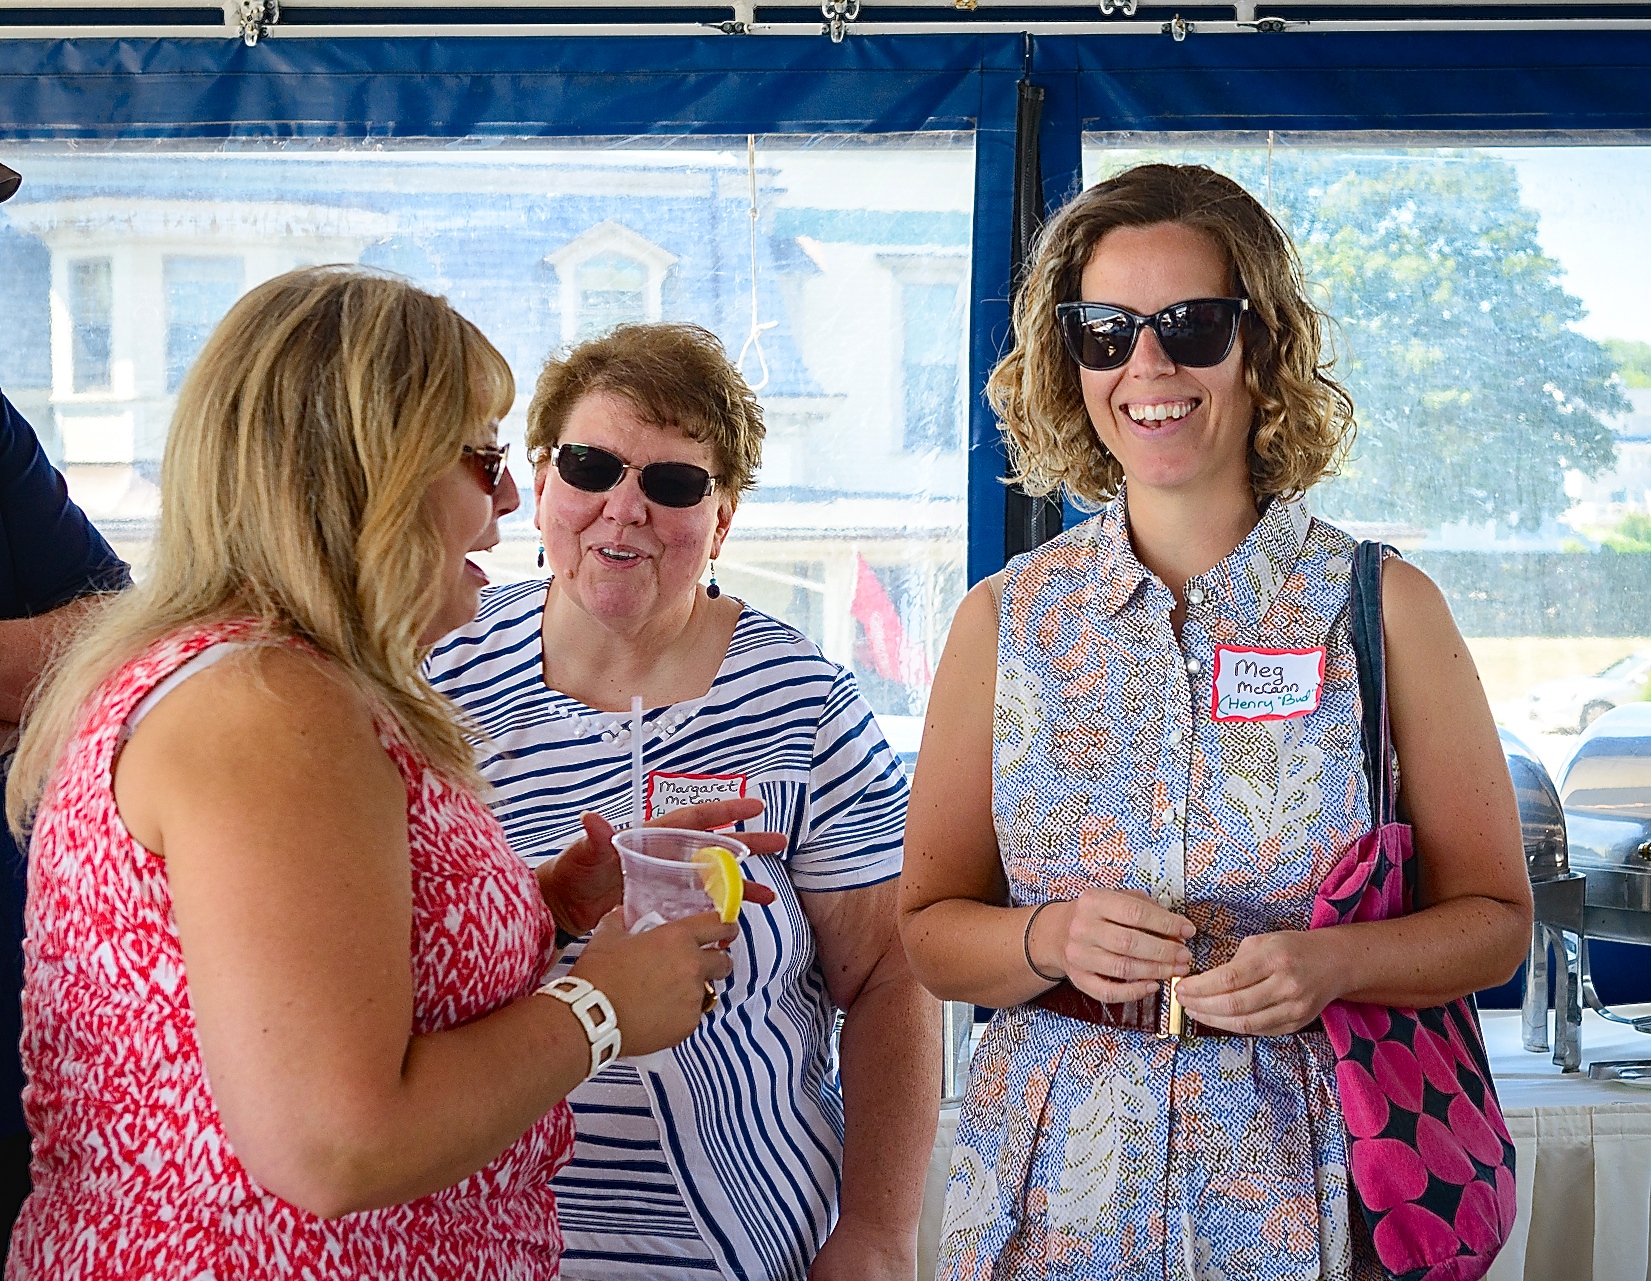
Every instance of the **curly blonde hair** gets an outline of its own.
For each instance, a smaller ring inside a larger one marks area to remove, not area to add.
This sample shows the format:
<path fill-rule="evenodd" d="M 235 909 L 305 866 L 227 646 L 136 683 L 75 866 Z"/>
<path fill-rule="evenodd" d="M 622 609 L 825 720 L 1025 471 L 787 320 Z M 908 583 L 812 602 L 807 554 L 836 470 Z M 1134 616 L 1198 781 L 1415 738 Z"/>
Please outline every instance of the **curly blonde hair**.
<path fill-rule="evenodd" d="M 589 393 L 604 392 L 624 397 L 649 422 L 710 445 L 715 456 L 719 489 L 735 502 L 756 483 L 765 431 L 761 404 L 714 334 L 698 325 L 682 323 L 639 323 L 622 325 L 547 361 L 539 376 L 527 415 L 526 444 L 535 467 L 545 466 L 576 404 Z"/>
<path fill-rule="evenodd" d="M 1174 223 L 1205 234 L 1222 250 L 1233 269 L 1238 294 L 1249 299 L 1242 350 L 1244 380 L 1256 406 L 1251 431 L 1251 479 L 1256 496 L 1297 496 L 1337 469 L 1355 433 L 1352 400 L 1330 373 L 1334 358 L 1325 354 L 1329 318 L 1309 300 L 1301 264 L 1287 234 L 1242 186 L 1204 166 L 1152 164 L 1132 168 L 1085 191 L 1057 213 L 1043 233 L 1013 311 L 1015 346 L 992 370 L 986 393 L 1005 434 L 1013 480 L 1030 494 L 1045 495 L 1064 487 L 1069 497 L 1094 506 L 1119 492 L 1123 469 L 1102 443 L 1084 405 L 1077 366 L 1065 349 L 1057 324 L 1056 305 L 1081 299 L 1081 275 L 1102 238 L 1113 229 Z"/>

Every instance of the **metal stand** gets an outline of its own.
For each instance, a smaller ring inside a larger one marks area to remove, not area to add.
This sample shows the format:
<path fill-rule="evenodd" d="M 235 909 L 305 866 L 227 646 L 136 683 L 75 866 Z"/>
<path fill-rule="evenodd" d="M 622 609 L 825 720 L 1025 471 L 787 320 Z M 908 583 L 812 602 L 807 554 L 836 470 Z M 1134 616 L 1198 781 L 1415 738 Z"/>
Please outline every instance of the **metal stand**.
<path fill-rule="evenodd" d="M 1532 943 L 1527 963 L 1525 991 L 1522 1007 L 1522 1044 L 1527 1051 L 1541 1052 L 1549 1050 L 1548 984 L 1550 950 L 1557 963 L 1554 972 L 1553 1062 L 1569 1073 L 1581 1069 L 1581 1013 L 1586 973 L 1586 952 L 1584 928 L 1585 878 L 1575 872 L 1532 883 L 1535 913 Z"/>
<path fill-rule="evenodd" d="M 1603 1003 L 1598 996 L 1592 982 L 1587 950 L 1588 941 L 1585 935 L 1581 941 L 1580 969 L 1582 997 L 1587 1007 L 1609 1021 L 1631 1027 L 1637 1032 L 1651 1034 L 1651 1015 L 1632 1018 L 1618 1014 Z M 1651 1066 L 1651 1058 L 1644 1062 Z"/>
<path fill-rule="evenodd" d="M 967 1003 L 947 1001 L 942 1003 L 943 1069 L 941 1101 L 943 1105 L 959 1102 L 966 1092 L 967 1087 L 974 1015 L 974 1005 Z"/>
<path fill-rule="evenodd" d="M 1538 921 L 1533 930 L 1533 941 L 1528 961 L 1525 994 L 1522 1010 L 1522 1040 L 1526 1051 L 1541 1052 L 1549 1049 L 1549 1011 L 1547 994 L 1550 949 L 1557 962 L 1554 972 L 1553 1062 L 1567 1072 L 1579 1071 L 1581 1064 L 1581 994 L 1582 982 L 1580 937 Z"/>

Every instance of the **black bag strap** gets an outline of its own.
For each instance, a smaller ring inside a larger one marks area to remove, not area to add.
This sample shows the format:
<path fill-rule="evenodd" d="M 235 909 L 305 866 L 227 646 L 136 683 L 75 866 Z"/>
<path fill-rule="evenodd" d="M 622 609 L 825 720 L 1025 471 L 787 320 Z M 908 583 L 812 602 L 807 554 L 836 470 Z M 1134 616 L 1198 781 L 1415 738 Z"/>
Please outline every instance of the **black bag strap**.
<path fill-rule="evenodd" d="M 1359 542 L 1353 556 L 1351 601 L 1352 641 L 1356 662 L 1362 707 L 1361 738 L 1372 820 L 1377 827 L 1395 821 L 1396 797 L 1392 783 L 1392 743 L 1388 714 L 1385 669 L 1385 648 L 1382 621 L 1382 586 L 1383 560 L 1388 549 L 1378 542 L 1368 540 Z"/>

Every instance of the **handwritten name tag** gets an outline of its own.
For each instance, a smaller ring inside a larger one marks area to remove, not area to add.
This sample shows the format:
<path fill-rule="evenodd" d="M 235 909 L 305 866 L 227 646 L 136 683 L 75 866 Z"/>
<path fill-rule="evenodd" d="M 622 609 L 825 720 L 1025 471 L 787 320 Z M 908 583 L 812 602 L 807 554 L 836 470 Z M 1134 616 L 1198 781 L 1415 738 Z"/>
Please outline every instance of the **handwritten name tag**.
<path fill-rule="evenodd" d="M 711 801 L 742 798 L 746 794 L 747 776 L 742 774 L 697 774 L 654 771 L 648 774 L 645 815 L 648 819 L 681 807 Z"/>
<path fill-rule="evenodd" d="M 1268 721 L 1303 716 L 1315 710 L 1319 704 L 1327 652 L 1322 648 L 1303 650 L 1255 649 L 1217 646 L 1212 699 L 1212 718 L 1217 721 Z"/>

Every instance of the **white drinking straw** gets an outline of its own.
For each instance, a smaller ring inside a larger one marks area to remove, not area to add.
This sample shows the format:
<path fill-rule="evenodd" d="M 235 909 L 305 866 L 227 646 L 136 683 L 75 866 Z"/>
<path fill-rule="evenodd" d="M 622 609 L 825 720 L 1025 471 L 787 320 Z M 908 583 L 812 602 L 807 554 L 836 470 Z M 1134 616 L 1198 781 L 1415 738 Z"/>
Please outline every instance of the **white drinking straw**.
<path fill-rule="evenodd" d="M 643 824 L 644 796 L 643 754 L 643 698 L 636 694 L 631 701 L 632 805 L 632 828 L 640 828 Z"/>

